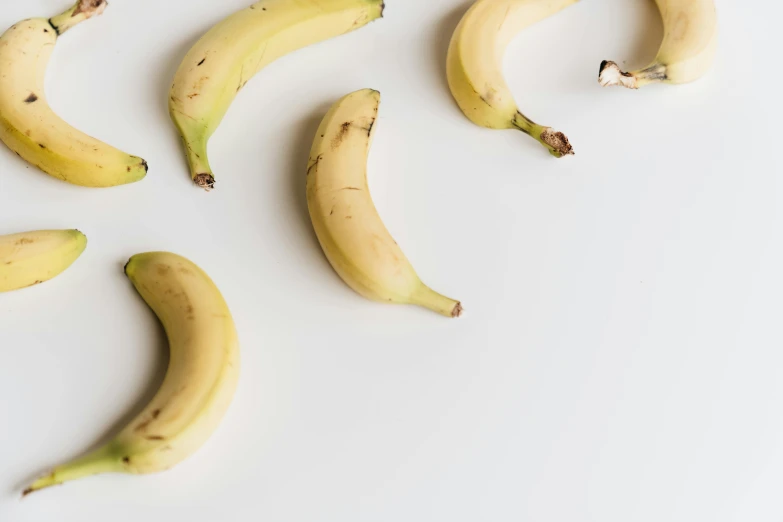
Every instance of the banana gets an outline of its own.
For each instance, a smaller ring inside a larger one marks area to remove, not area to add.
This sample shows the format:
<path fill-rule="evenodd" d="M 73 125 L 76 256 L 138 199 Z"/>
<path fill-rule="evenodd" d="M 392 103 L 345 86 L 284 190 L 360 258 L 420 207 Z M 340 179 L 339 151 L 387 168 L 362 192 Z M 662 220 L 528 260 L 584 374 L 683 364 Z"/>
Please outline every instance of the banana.
<path fill-rule="evenodd" d="M 207 156 L 207 142 L 219 125 L 238 92 L 257 72 L 281 56 L 314 43 L 357 29 L 382 16 L 384 8 L 384 0 L 263 0 L 221 21 L 204 35 L 186 55 L 175 76 L 170 95 L 170 113 L 183 139 L 193 180 L 199 186 L 208 190 L 214 187 L 215 179 Z"/>
<path fill-rule="evenodd" d="M 185 258 L 166 252 L 154 252 L 133 256 L 124 269 L 137 290 L 163 323 L 170 344 L 170 363 L 164 380 L 156 395 L 142 412 L 109 443 L 86 456 L 57 468 L 31 485 L 24 494 L 68 481 L 105 472 L 119 472 L 141 474 L 163 471 L 183 460 L 202 446 L 219 424 L 231 401 L 237 384 L 239 372 L 239 350 L 236 330 L 228 307 L 217 287 L 201 269 Z"/>
<path fill-rule="evenodd" d="M 422 283 L 402 251 L 385 227 L 370 196 L 366 172 L 367 158 L 374 133 L 380 99 L 379 91 L 367 89 L 349 94 L 334 104 L 323 120 L 317 133 L 308 162 L 307 177 L 307 198 L 309 211 L 316 234 L 328 259 L 341 278 L 360 295 L 375 301 L 419 305 L 449 317 L 459 317 L 462 312 L 462 304 L 435 292 Z"/>
<path fill-rule="evenodd" d="M 574 154 L 573 149 L 565 135 L 550 128 L 535 123 L 520 112 L 502 73 L 502 60 L 509 43 L 521 30 L 573 4 L 579 0 L 478 0 L 466 13 L 453 34 L 447 56 L 447 75 L 450 89 L 457 103 L 466 116 L 477 125 L 492 129 L 518 129 L 536 139 L 556 157 Z"/>
<path fill-rule="evenodd" d="M 717 18 L 714 0 L 656 0 L 664 25 L 664 37 L 657 55 L 651 64 L 644 68 L 633 72 L 623 72 L 614 61 L 602 61 L 599 74 L 599 83 L 603 86 L 621 85 L 628 88 L 635 89 L 651 83 L 661 82 L 675 84 L 691 82 L 700 78 L 712 67 L 717 47 Z"/>
<path fill-rule="evenodd" d="M 47 281 L 55 277 L 70 267 L 86 248 L 87 238 L 77 230 L 46 230 L 0 236 L 0 293 L 27 287 Z"/>
<path fill-rule="evenodd" d="M 0 139 L 23 159 L 50 175 L 73 184 L 90 187 L 108 187 L 134 182 L 144 178 L 148 169 L 145 160 L 124 153 L 73 128 L 56 115 L 46 101 L 44 82 L 47 67 L 58 36 L 77 24 L 102 12 L 107 5 L 105 0 L 81 0 L 63 13 L 50 19 L 40 18 L 25 20 L 8 29 L 0 38 Z"/>

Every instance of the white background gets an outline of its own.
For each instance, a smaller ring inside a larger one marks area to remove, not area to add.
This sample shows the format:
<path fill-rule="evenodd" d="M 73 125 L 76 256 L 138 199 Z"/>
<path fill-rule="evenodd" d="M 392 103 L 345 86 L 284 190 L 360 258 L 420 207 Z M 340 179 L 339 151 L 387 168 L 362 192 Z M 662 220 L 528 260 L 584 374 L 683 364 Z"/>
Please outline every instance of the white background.
<path fill-rule="evenodd" d="M 69 271 L 47 284 L 0 296 L 0 514 L 2 522 L 247 521 L 301 522 L 498 521 L 571 522 L 778 522 L 783 520 L 783 347 L 780 323 L 783 305 L 780 131 L 779 4 L 717 0 L 722 44 L 714 70 L 700 82 L 684 86 L 651 86 L 639 91 L 600 88 L 595 79 L 601 59 L 615 59 L 628 68 L 645 65 L 654 55 L 663 29 L 653 1 L 586 0 L 521 33 L 505 59 L 507 77 L 524 113 L 569 135 L 578 155 L 557 161 L 522 133 L 474 127 L 454 105 L 445 82 L 444 58 L 451 33 L 470 2 L 463 0 L 389 0 L 385 18 L 353 33 L 289 55 L 260 73 L 239 96 L 210 145 L 219 188 L 208 195 L 192 186 L 167 108 L 168 86 L 184 53 L 206 29 L 250 0 L 113 0 L 104 15 L 64 35 L 53 58 L 46 90 L 54 107 L 70 124 L 149 161 L 151 169 L 144 182 L 112 190 L 88 190 L 48 178 L 0 146 L 0 234 L 47 228 L 79 228 L 90 238 L 87 252 Z M 160 248 L 192 258 L 214 278 L 232 308 L 242 341 L 243 373 L 234 403 L 220 428 L 201 451 L 168 473 L 146 476 L 103 475 L 19 499 L 20 490 L 32 477 L 105 441 L 154 394 L 166 366 L 166 342 L 158 323 L 120 270 L 130 255 Z M 465 303 L 463 319 L 447 320 L 423 309 L 378 305 L 356 296 L 337 278 L 321 253 L 307 216 L 304 185 L 309 150 L 317 125 L 332 101 L 364 86 L 382 91 L 381 113 L 369 167 L 371 190 L 384 220 L 428 285 Z M 69 0 L 2 1 L 2 30 L 24 17 L 52 15 L 68 7 Z"/>

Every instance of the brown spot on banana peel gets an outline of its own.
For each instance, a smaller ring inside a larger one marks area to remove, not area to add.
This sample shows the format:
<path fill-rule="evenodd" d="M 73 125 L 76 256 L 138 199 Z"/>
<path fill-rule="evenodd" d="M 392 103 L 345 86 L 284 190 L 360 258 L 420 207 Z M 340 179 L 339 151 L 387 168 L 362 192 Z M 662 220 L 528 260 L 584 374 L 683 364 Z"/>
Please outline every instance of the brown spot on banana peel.
<path fill-rule="evenodd" d="M 53 23 L 51 19 L 49 19 L 48 22 L 50 26 L 54 31 L 57 36 L 61 35 L 60 31 L 59 27 L 58 27 Z"/>
<path fill-rule="evenodd" d="M 347 121 L 342 124 L 338 133 L 332 141 L 332 150 L 334 150 L 340 146 L 348 132 L 350 127 L 353 122 Z"/>
<path fill-rule="evenodd" d="M 135 429 L 135 431 L 142 431 L 146 429 L 149 425 L 151 423 L 158 418 L 161 412 L 160 407 L 151 413 L 151 418 L 139 424 Z"/>
<path fill-rule="evenodd" d="M 338 133 L 332 141 L 332 150 L 334 150 L 340 146 L 345 138 L 347 134 L 352 126 L 362 130 L 367 133 L 368 137 L 371 136 L 372 132 L 376 119 L 377 118 L 372 118 L 368 126 L 367 127 L 356 125 L 355 122 L 349 121 L 342 124 Z"/>
<path fill-rule="evenodd" d="M 24 101 L 24 103 L 29 104 L 36 102 L 39 98 L 38 97 L 35 93 L 30 93 L 30 94 Z"/>
<path fill-rule="evenodd" d="M 316 158 L 307 169 L 307 175 L 309 176 L 311 172 L 314 168 L 316 173 L 317 173 L 318 165 L 322 158 L 323 158 L 323 154 L 319 154 Z"/>

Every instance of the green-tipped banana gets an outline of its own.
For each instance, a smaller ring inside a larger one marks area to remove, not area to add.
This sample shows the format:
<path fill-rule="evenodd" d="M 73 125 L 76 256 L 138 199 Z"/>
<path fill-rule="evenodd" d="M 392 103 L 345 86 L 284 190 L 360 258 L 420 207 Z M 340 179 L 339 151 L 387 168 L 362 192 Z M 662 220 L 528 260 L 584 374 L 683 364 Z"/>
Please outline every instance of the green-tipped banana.
<path fill-rule="evenodd" d="M 126 154 L 73 128 L 56 115 L 47 103 L 44 88 L 44 79 L 49 60 L 59 35 L 84 20 L 101 13 L 106 6 L 105 0 L 81 0 L 65 12 L 50 19 L 41 18 L 25 20 L 8 29 L 0 38 L 0 139 L 23 159 L 54 177 L 78 185 L 90 187 L 110 187 L 134 182 L 146 177 L 147 163 L 140 158 Z"/>
<path fill-rule="evenodd" d="M 307 198 L 310 215 L 319 241 L 328 259 L 341 278 L 359 294 L 376 301 L 423 306 L 448 317 L 457 317 L 463 312 L 460 303 L 437 293 L 422 283 L 404 254 L 387 230 L 377 212 L 369 192 L 366 169 L 368 154 L 376 126 L 380 95 L 378 91 L 367 89 L 350 94 L 335 103 L 320 125 L 312 148 L 307 171 Z"/>
<path fill-rule="evenodd" d="M 141 474 L 163 471 L 182 461 L 202 446 L 218 426 L 232 399 L 239 375 L 239 349 L 236 331 L 229 309 L 217 287 L 201 269 L 187 259 L 170 253 L 156 252 L 133 256 L 124 270 L 140 294 L 160 319 L 166 331 L 170 347 L 170 363 L 163 383 L 157 394 L 142 412 L 109 443 L 94 452 L 72 462 L 58 467 L 25 490 L 25 494 L 65 482 L 104 472 L 118 472 Z"/>
<path fill-rule="evenodd" d="M 46 230 L 0 236 L 0 292 L 6 292 L 39 284 L 55 277 L 70 267 L 86 248 L 87 238 L 77 230 Z"/>
<path fill-rule="evenodd" d="M 517 129 L 529 135 L 541 143 L 555 158 L 573 154 L 573 149 L 565 135 L 550 128 L 534 123 L 519 110 L 502 73 L 502 61 L 508 44 L 521 30 L 573 4 L 579 0 L 479 0 L 465 13 L 452 38 L 447 57 L 447 72 L 450 89 L 457 103 L 466 116 L 477 125 L 492 129 Z"/>
<path fill-rule="evenodd" d="M 694 81 L 702 77 L 711 67 L 714 60 L 717 44 L 717 18 L 714 0 L 656 0 L 663 19 L 664 27 L 664 37 L 657 55 L 651 64 L 640 70 L 624 73 L 614 61 L 602 61 L 599 74 L 599 81 L 602 86 L 620 85 L 632 89 L 636 89 L 645 85 L 658 82 L 676 84 Z"/>
<path fill-rule="evenodd" d="M 170 113 L 184 140 L 192 178 L 197 185 L 208 190 L 214 187 L 215 178 L 207 156 L 207 142 L 219 125 L 238 92 L 257 72 L 276 59 L 295 50 L 359 28 L 382 16 L 384 5 L 383 0 L 264 0 L 232 15 L 209 30 L 187 54 L 175 76 L 170 95 Z"/>

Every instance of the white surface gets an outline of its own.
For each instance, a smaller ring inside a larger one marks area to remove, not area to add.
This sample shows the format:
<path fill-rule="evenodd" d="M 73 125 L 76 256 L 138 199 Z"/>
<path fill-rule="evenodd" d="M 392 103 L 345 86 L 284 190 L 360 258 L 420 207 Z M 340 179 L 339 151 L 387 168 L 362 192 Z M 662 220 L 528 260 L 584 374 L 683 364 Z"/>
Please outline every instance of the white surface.
<path fill-rule="evenodd" d="M 66 185 L 31 168 L 0 146 L 0 233 L 75 226 L 89 235 L 89 249 L 70 271 L 46 284 L 0 297 L 0 521 L 11 522 L 171 521 L 380 522 L 418 521 L 779 522 L 783 516 L 783 356 L 780 321 L 783 304 L 780 133 L 779 59 L 781 5 L 718 0 L 722 42 L 716 68 L 705 80 L 686 86 L 652 86 L 636 92 L 597 86 L 599 61 L 612 58 L 632 68 L 652 58 L 662 31 L 653 2 L 585 1 L 522 33 L 505 60 L 509 82 L 528 116 L 568 133 L 578 155 L 557 161 L 521 133 L 483 130 L 470 124 L 456 108 L 445 85 L 444 58 L 449 36 L 469 2 L 462 0 L 389 0 L 386 18 L 352 34 L 289 55 L 260 74 L 242 92 L 210 145 L 219 188 L 209 195 L 191 187 L 179 141 L 167 113 L 167 87 L 182 56 L 200 33 L 250 0 L 114 0 L 103 16 L 80 26 L 60 40 L 49 75 L 48 96 L 62 116 L 85 131 L 150 161 L 147 180 L 121 189 L 98 191 Z M 161 380 L 167 346 L 157 321 L 121 273 L 128 256 L 157 248 L 191 257 L 213 277 L 232 307 L 242 341 L 243 373 L 237 396 L 221 428 L 199 453 L 170 472 L 151 476 L 107 475 L 86 479 L 19 500 L 19 490 L 31 477 L 92 447 L 138 410 Z M 318 248 L 306 211 L 303 182 L 311 139 L 328 106 L 342 95 L 365 86 L 382 91 L 380 122 L 370 162 L 371 190 L 384 219 L 427 283 L 464 303 L 468 314 L 453 322 L 421 309 L 371 304 L 352 293 L 334 274 Z M 2 29 L 25 17 L 53 15 L 70 0 L 3 1 Z"/>

